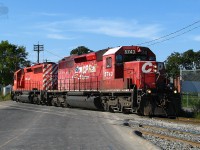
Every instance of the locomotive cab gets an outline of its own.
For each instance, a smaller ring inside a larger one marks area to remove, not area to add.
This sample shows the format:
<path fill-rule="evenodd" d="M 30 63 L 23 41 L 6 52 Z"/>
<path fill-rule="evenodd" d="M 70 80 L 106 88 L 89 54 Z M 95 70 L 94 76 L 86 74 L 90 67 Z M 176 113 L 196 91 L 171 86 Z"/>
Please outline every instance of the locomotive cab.
<path fill-rule="evenodd" d="M 136 85 L 138 89 L 139 88 L 143 88 L 152 82 L 153 79 L 155 75 L 154 68 L 156 65 L 156 58 L 154 53 L 149 49 L 145 47 L 129 46 L 125 46 L 121 47 L 118 47 L 110 49 L 103 55 L 103 75 L 104 85 L 103 89 L 107 88 L 118 89 L 129 89 Z M 150 73 L 152 73 L 145 76 L 146 78 L 141 80 L 141 76 L 142 72 L 141 71 Z M 149 77 L 152 78 L 150 81 Z M 119 82 L 116 84 L 114 83 Z"/>
<path fill-rule="evenodd" d="M 20 69 L 14 73 L 14 81 L 13 90 L 15 90 L 19 89 L 24 88 L 24 70 L 22 69 Z"/>

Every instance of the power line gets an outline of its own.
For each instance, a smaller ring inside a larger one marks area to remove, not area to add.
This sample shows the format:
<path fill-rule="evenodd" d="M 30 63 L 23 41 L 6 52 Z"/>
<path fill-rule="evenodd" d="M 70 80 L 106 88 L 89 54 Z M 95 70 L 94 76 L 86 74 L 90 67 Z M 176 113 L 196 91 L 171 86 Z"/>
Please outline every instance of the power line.
<path fill-rule="evenodd" d="M 47 50 L 44 50 L 51 54 L 59 58 L 64 58 L 62 57 L 57 55 Z"/>
<path fill-rule="evenodd" d="M 147 45 L 147 46 L 151 46 L 156 44 L 161 43 L 165 41 L 167 41 L 174 38 L 182 35 L 187 33 L 200 27 L 200 25 L 184 32 L 177 35 L 171 37 L 158 42 L 156 42 L 152 44 Z"/>
<path fill-rule="evenodd" d="M 200 20 L 197 21 L 193 23 L 178 30 L 174 32 L 168 34 L 160 37 L 153 40 L 148 41 L 141 43 L 140 43 L 136 45 L 140 45 L 154 42 L 155 41 L 157 41 L 172 35 L 182 31 L 200 22 Z M 182 33 L 184 33 L 184 34 L 193 30 L 199 27 L 200 26 L 193 28 L 190 30 Z M 164 41 L 166 41 L 172 38 L 168 38 L 168 39 L 163 40 L 159 42 L 155 42 L 157 43 L 160 43 Z M 176 36 L 174 36 L 173 38 L 178 37 Z M 177 35 L 179 36 L 182 35 L 181 33 L 180 35 Z"/>

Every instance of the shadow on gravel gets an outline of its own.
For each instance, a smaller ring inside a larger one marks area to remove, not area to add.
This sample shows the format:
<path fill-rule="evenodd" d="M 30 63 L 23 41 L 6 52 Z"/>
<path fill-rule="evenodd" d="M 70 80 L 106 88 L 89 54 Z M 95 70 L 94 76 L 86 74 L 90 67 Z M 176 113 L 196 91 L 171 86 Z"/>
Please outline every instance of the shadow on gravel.
<path fill-rule="evenodd" d="M 133 133 L 137 135 L 138 136 L 142 137 L 142 133 L 139 131 L 134 131 Z"/>

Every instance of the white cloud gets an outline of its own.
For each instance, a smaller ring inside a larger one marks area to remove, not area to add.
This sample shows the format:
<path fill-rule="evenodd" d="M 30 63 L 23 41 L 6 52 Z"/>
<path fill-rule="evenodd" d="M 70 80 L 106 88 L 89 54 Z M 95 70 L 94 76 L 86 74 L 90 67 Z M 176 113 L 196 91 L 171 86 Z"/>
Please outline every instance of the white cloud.
<path fill-rule="evenodd" d="M 136 21 L 115 20 L 97 19 L 91 20 L 93 19 L 84 18 L 82 19 L 71 20 L 69 23 L 71 22 L 77 30 L 84 32 L 89 32 L 93 33 L 104 34 L 109 36 L 120 37 L 125 37 L 144 38 L 151 38 L 155 37 L 160 30 L 161 30 L 159 26 L 160 25 L 142 25 L 140 24 Z"/>
<path fill-rule="evenodd" d="M 195 41 L 200 41 L 200 35 L 195 37 L 194 38 Z"/>
<path fill-rule="evenodd" d="M 54 39 L 62 40 L 66 40 L 73 39 L 68 37 L 67 37 L 60 34 L 47 34 L 47 38 Z"/>
<path fill-rule="evenodd" d="M 91 33 L 99 34 L 116 37 L 125 37 L 140 38 L 144 38 L 153 39 L 158 36 L 158 34 L 162 29 L 160 25 L 156 24 L 145 25 L 141 24 L 136 21 L 125 20 L 117 19 L 119 20 L 113 19 L 115 20 L 107 19 L 96 19 L 84 18 L 81 18 L 77 19 L 73 19 L 69 20 L 46 23 L 42 23 L 36 26 L 36 27 L 47 31 L 51 33 L 58 33 L 58 32 L 64 34 L 68 32 L 77 34 L 78 32 Z M 52 37 L 57 37 L 57 35 L 55 34 L 54 36 Z"/>

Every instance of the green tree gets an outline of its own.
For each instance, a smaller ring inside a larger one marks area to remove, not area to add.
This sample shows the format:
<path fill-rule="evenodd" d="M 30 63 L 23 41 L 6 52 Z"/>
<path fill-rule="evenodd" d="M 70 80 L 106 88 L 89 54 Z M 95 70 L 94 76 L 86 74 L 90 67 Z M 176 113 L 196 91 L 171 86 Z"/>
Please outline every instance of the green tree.
<path fill-rule="evenodd" d="M 180 72 L 179 66 L 180 66 L 182 62 L 182 58 L 180 53 L 176 52 L 173 53 L 169 56 L 168 57 L 166 61 L 165 62 L 167 71 L 170 77 L 171 76 L 175 76 L 179 74 Z"/>
<path fill-rule="evenodd" d="M 16 46 L 18 45 L 11 44 L 7 41 L 1 41 L 0 46 L 0 84 L 5 85 L 12 84 L 13 82 L 13 75 L 15 71 L 26 66 L 28 66 L 30 65 L 30 61 L 27 60 L 27 56 L 28 54 L 25 49 L 25 47 L 21 46 Z"/>
<path fill-rule="evenodd" d="M 189 50 L 188 50 L 183 53 L 181 53 L 175 52 L 170 55 L 165 62 L 167 71 L 170 74 L 168 75 L 172 77 L 179 76 L 180 74 L 180 67 L 183 67 L 187 69 L 191 69 L 193 68 L 193 64 L 196 64 L 197 69 L 200 68 L 200 51 L 196 52 L 195 52 L 191 49 Z"/>
<path fill-rule="evenodd" d="M 70 55 L 76 54 L 81 55 L 82 54 L 86 54 L 92 52 L 94 52 L 88 48 L 84 46 L 80 46 L 74 49 L 70 52 Z"/>

